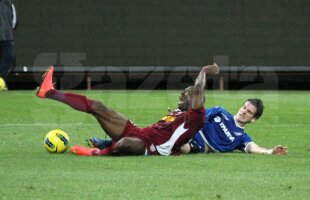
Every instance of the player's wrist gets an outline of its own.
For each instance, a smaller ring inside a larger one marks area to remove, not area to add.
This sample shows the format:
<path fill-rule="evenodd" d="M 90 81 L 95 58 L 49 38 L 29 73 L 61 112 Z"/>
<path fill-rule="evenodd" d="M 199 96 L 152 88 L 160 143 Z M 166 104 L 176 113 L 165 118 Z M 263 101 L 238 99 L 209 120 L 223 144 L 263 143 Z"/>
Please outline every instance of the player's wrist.
<path fill-rule="evenodd" d="M 203 68 L 203 71 L 206 75 L 208 72 L 208 67 L 207 66 Z"/>

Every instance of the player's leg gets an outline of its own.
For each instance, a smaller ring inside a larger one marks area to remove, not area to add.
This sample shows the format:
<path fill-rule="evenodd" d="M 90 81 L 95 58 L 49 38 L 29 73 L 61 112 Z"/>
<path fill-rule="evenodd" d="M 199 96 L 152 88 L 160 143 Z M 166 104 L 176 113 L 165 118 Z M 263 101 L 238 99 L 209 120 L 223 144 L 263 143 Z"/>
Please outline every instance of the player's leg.
<path fill-rule="evenodd" d="M 94 101 L 89 111 L 97 120 L 106 133 L 114 140 L 119 140 L 124 129 L 125 129 L 128 119 L 120 113 L 117 112 L 109 108 L 102 103 L 98 101 Z"/>
<path fill-rule="evenodd" d="M 107 155 L 105 154 L 111 155 L 109 154 L 116 155 L 141 155 L 145 154 L 145 149 L 144 142 L 141 140 L 137 138 L 131 137 L 125 137 L 116 142 L 114 142 L 110 139 L 106 140 L 93 137 L 89 140 L 91 142 L 90 147 L 94 147 L 104 151 L 101 151 L 101 155 Z"/>
<path fill-rule="evenodd" d="M 95 152 L 93 153 L 100 156 L 109 155 L 145 155 L 145 145 L 143 141 L 141 139 L 133 137 L 124 137 L 122 138 L 116 142 L 114 142 L 109 146 L 100 150 L 100 151 Z"/>
<path fill-rule="evenodd" d="M 132 137 L 125 137 L 121 139 L 116 143 L 115 152 L 115 154 L 119 154 L 134 155 L 144 155 L 145 153 L 145 145 L 143 141 L 141 139 Z"/>
<path fill-rule="evenodd" d="M 89 112 L 94 101 L 89 99 L 86 97 L 81 95 L 70 93 L 65 93 L 54 89 L 53 78 L 54 66 L 50 66 L 46 71 L 43 76 L 42 75 L 43 80 L 37 92 L 37 96 L 41 98 L 47 98 L 55 100 L 66 104 L 77 110 L 84 112 Z"/>
<path fill-rule="evenodd" d="M 91 99 L 88 99 L 86 96 L 78 94 L 64 92 L 53 89 L 47 93 L 45 98 L 53 99 L 54 100 L 64 103 L 68 105 L 74 109 L 83 112 L 90 113 L 90 112 L 95 101 Z"/>
<path fill-rule="evenodd" d="M 52 78 L 54 70 L 54 67 L 50 67 L 43 76 L 43 81 L 39 89 L 38 88 L 37 96 L 41 98 L 47 98 L 55 100 L 66 104 L 79 111 L 86 112 L 91 114 L 96 117 L 101 126 L 108 134 L 112 139 L 117 140 L 119 139 L 126 125 L 128 119 L 119 113 L 112 110 L 107 107 L 99 101 L 89 99 L 85 96 L 77 94 L 70 93 L 66 93 L 59 91 L 55 89 L 52 82 Z"/>

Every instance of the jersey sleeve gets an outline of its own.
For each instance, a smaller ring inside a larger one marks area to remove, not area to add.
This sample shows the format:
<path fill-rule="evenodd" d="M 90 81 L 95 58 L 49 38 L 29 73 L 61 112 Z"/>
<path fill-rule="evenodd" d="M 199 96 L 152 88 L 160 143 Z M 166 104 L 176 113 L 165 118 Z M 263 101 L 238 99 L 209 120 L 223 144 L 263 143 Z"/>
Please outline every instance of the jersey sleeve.
<path fill-rule="evenodd" d="M 249 143 L 253 142 L 252 138 L 248 135 L 245 133 L 244 133 L 242 142 L 238 148 L 240 150 L 246 152 L 246 147 Z"/>

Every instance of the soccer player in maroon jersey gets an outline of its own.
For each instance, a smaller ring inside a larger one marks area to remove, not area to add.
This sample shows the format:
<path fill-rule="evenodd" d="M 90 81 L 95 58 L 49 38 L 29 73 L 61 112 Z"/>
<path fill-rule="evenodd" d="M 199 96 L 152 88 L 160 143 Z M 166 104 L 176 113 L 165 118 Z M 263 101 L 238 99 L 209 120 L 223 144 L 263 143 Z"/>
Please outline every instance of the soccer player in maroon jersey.
<path fill-rule="evenodd" d="M 218 65 L 214 64 L 203 67 L 195 81 L 195 85 L 187 88 L 181 93 L 177 110 L 168 114 L 168 115 L 156 123 L 144 128 L 137 128 L 128 118 L 117 112 L 112 110 L 102 103 L 98 101 L 89 99 L 85 96 L 71 93 L 65 93 L 55 89 L 52 80 L 54 69 L 53 65 L 47 70 L 43 77 L 43 81 L 37 92 L 37 97 L 52 99 L 66 104 L 77 110 L 91 114 L 96 118 L 103 129 L 112 139 L 113 143 L 107 148 L 101 150 L 96 148 L 88 148 L 80 146 L 75 146 L 71 148 L 71 152 L 80 155 L 164 155 L 179 154 L 181 146 L 187 143 L 203 126 L 205 114 L 204 103 L 205 99 L 204 94 L 204 90 L 206 79 L 206 75 L 219 73 Z"/>

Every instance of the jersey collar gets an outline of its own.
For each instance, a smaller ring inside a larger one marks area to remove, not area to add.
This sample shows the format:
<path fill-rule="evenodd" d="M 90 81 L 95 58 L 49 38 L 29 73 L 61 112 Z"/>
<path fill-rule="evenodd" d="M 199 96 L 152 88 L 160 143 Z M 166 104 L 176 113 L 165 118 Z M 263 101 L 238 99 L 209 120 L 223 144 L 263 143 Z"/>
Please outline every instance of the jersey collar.
<path fill-rule="evenodd" d="M 235 118 L 235 114 L 233 117 L 236 127 L 237 126 L 239 128 L 244 130 L 244 127 L 239 126 Z"/>

